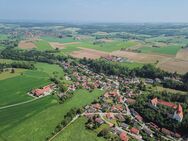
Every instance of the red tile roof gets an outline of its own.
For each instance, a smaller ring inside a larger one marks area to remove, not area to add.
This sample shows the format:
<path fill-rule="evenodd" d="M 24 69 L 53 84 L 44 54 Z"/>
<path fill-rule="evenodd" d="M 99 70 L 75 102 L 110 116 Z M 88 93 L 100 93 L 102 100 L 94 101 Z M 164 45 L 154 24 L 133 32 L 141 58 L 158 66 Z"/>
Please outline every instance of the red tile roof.
<path fill-rule="evenodd" d="M 122 132 L 120 135 L 120 137 L 121 141 L 128 141 L 128 138 L 126 132 Z"/>
<path fill-rule="evenodd" d="M 157 98 L 155 98 L 151 100 L 151 103 L 154 105 L 160 104 L 168 107 L 175 108 L 173 109 L 178 108 L 176 107 L 178 106 L 173 103 L 161 100 Z"/>
<path fill-rule="evenodd" d="M 135 134 L 139 134 L 139 130 L 136 128 L 133 127 L 130 129 L 131 133 Z"/>
<path fill-rule="evenodd" d="M 183 117 L 183 110 L 181 105 L 179 103 L 177 109 L 177 113 L 182 119 Z"/>
<path fill-rule="evenodd" d="M 38 96 L 40 96 L 44 94 L 46 92 L 52 91 L 51 90 L 51 85 L 46 85 L 48 86 L 45 86 L 41 89 L 37 89 L 33 90 L 33 93 Z"/>

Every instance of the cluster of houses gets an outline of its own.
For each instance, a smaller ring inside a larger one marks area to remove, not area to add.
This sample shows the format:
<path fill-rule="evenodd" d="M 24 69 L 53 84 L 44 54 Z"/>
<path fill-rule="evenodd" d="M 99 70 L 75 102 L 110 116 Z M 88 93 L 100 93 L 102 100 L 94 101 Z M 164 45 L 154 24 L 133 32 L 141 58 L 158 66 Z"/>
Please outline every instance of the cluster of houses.
<path fill-rule="evenodd" d="M 128 58 L 119 57 L 111 55 L 109 55 L 105 57 L 101 57 L 104 59 L 108 61 L 117 62 L 122 62 L 120 63 L 126 62 L 130 62 L 128 59 Z"/>
<path fill-rule="evenodd" d="M 126 78 L 119 76 L 107 76 L 103 74 L 90 71 L 85 65 L 79 64 L 74 66 L 69 63 L 64 62 L 62 66 L 66 69 L 71 69 L 72 74 L 66 74 L 67 79 L 71 79 L 71 75 L 76 79 L 71 86 L 73 90 L 77 88 L 81 87 L 88 90 L 98 88 L 105 90 L 105 94 L 100 97 L 98 101 L 91 105 L 86 105 L 84 115 L 91 121 L 90 126 L 92 127 L 97 124 L 99 126 L 104 124 L 108 124 L 111 130 L 110 131 L 116 135 L 118 135 L 122 141 L 129 140 L 129 137 L 141 140 L 142 138 L 141 134 L 142 132 L 146 133 L 149 137 L 153 137 L 153 132 L 151 129 L 158 130 L 158 126 L 153 123 L 144 124 L 142 116 L 137 112 L 133 108 L 129 109 L 127 104 L 135 103 L 135 97 L 143 93 L 136 87 L 140 84 L 141 80 L 137 77 L 133 78 Z M 151 104 L 155 109 L 159 103 L 165 106 L 171 107 L 174 109 L 174 113 L 173 118 L 181 122 L 183 118 L 183 113 L 181 105 L 177 105 L 154 98 L 151 102 Z M 167 135 L 178 138 L 180 137 L 180 135 L 172 132 L 167 129 L 163 128 L 159 128 L 158 132 L 159 131 Z M 146 79 L 144 83 L 152 83 L 156 82 L 160 83 L 161 79 Z M 127 118 L 131 118 L 130 119 L 131 124 L 126 122 Z M 122 88 L 120 93 L 120 83 Z M 134 86 L 134 89 L 131 87 Z"/>

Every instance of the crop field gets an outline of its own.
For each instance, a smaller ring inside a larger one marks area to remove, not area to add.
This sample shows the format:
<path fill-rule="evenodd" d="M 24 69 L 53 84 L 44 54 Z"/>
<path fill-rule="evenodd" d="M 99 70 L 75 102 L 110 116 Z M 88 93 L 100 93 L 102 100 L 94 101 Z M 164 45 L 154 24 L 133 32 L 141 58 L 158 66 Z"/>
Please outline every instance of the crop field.
<path fill-rule="evenodd" d="M 111 52 L 117 50 L 119 50 L 123 48 L 127 48 L 133 46 L 134 46 L 138 43 L 137 42 L 131 41 L 126 42 L 122 41 L 116 41 L 103 43 L 97 44 L 93 44 L 93 42 L 91 41 L 81 41 L 83 42 L 79 42 L 81 43 L 77 45 L 67 45 L 67 48 L 72 47 L 72 48 L 75 47 L 75 48 L 78 47 L 88 48 L 97 50 L 107 52 Z"/>
<path fill-rule="evenodd" d="M 2 80 L 0 80 L 0 105 L 1 107 L 4 106 L 21 102 L 26 101 L 32 99 L 31 97 L 27 95 L 27 92 L 34 88 L 39 88 L 37 87 L 43 86 L 49 83 L 49 81 L 45 78 L 41 77 L 39 78 L 33 75 L 34 74 L 30 75 L 26 74 L 29 72 L 24 72 L 23 75 L 21 75 L 14 77 Z M 38 74 L 37 71 L 35 74 L 39 75 Z"/>
<path fill-rule="evenodd" d="M 37 88 L 48 84 L 50 76 L 62 77 L 63 78 L 64 77 L 64 73 L 62 68 L 61 68 L 57 65 L 52 65 L 44 63 L 36 63 L 35 66 L 38 69 L 36 70 L 29 70 L 19 69 L 15 69 L 15 73 L 5 72 L 1 73 L 0 76 L 0 98 L 1 96 L 0 102 L 0 106 L 4 106 L 21 102 L 26 101 L 31 99 L 31 97 L 27 95 L 27 92 L 34 88 Z M 1 59 L 1 62 L 10 62 L 13 60 L 5 60 Z"/>
<path fill-rule="evenodd" d="M 42 51 L 48 50 L 52 50 L 53 49 L 47 41 L 43 40 L 39 40 L 37 41 L 36 41 L 33 43 L 37 46 L 37 50 Z"/>
<path fill-rule="evenodd" d="M 85 128 L 85 124 L 87 121 L 87 119 L 83 117 L 80 118 L 76 120 L 76 121 L 63 131 L 60 135 L 56 137 L 53 141 L 63 141 L 61 140 L 66 141 L 105 141 L 105 139 L 103 138 L 97 137 L 97 134 L 93 131 L 89 130 Z"/>
<path fill-rule="evenodd" d="M 74 38 L 69 37 L 63 38 L 59 38 L 47 36 L 43 36 L 41 39 L 51 42 L 56 42 L 63 43 L 74 42 L 78 40 L 74 40 Z"/>
<path fill-rule="evenodd" d="M 19 48 L 24 49 L 32 49 L 36 48 L 36 45 L 32 42 L 34 41 L 28 41 L 30 40 L 26 41 L 20 41 L 18 45 Z"/>
<path fill-rule="evenodd" d="M 28 103 L 21 106 L 21 105 L 10 109 L 6 109 L 0 110 L 0 115 L 4 115 L 0 117 L 0 140 L 3 140 L 5 138 L 8 140 L 20 141 L 21 140 L 33 141 L 38 141 L 45 140 L 46 137 L 52 133 L 57 124 L 63 120 L 63 116 L 71 109 L 73 108 L 77 108 L 87 105 L 85 104 L 90 104 L 93 100 L 97 98 L 103 94 L 103 91 L 99 90 L 94 90 L 93 92 L 89 93 L 88 91 L 84 90 L 77 90 L 72 98 L 66 101 L 62 104 L 58 104 L 57 101 L 53 97 L 49 96 L 42 99 L 37 100 L 31 103 Z M 18 113 L 16 112 L 19 111 Z M 10 118 L 5 118 L 8 117 Z"/>
<path fill-rule="evenodd" d="M 15 72 L 13 73 L 10 72 L 10 68 L 8 71 L 1 72 L 0 75 L 0 80 L 4 80 L 5 79 L 14 77 L 20 75 L 27 70 L 23 69 L 14 69 Z"/>
<path fill-rule="evenodd" d="M 143 47 L 139 49 L 142 53 L 152 53 L 163 54 L 172 55 L 176 55 L 177 53 L 181 48 L 181 46 L 177 45 L 171 45 L 173 46 L 159 47 Z"/>
<path fill-rule="evenodd" d="M 187 72 L 188 68 L 188 61 L 180 60 L 172 59 L 167 60 L 169 61 L 162 62 L 158 64 L 158 68 L 159 67 L 164 70 L 167 71 L 171 72 L 175 72 L 182 73 L 183 74 Z"/>
<path fill-rule="evenodd" d="M 0 40 L 6 40 L 7 39 L 7 35 L 1 34 L 0 35 Z"/>
<path fill-rule="evenodd" d="M 77 51 L 72 51 L 74 52 L 70 53 L 70 55 L 76 58 L 84 58 L 84 57 L 92 59 L 96 59 L 102 57 L 108 56 L 108 53 L 101 51 L 96 50 L 87 48 L 78 48 L 82 50 Z"/>
<path fill-rule="evenodd" d="M 186 49 L 181 49 L 176 55 L 176 59 L 188 61 L 188 48 L 184 48 Z"/>
<path fill-rule="evenodd" d="M 139 53 L 124 51 L 115 51 L 111 53 L 113 54 L 112 55 L 123 57 L 125 57 L 129 59 L 130 60 L 141 63 L 155 63 L 157 61 L 163 61 L 169 59 L 170 57 L 168 56 L 156 54 Z"/>
<path fill-rule="evenodd" d="M 62 68 L 57 65 L 55 65 L 44 63 L 36 63 L 35 66 L 36 67 L 38 71 L 46 73 L 50 76 L 55 75 L 56 76 L 63 77 L 64 76 L 64 72 Z"/>

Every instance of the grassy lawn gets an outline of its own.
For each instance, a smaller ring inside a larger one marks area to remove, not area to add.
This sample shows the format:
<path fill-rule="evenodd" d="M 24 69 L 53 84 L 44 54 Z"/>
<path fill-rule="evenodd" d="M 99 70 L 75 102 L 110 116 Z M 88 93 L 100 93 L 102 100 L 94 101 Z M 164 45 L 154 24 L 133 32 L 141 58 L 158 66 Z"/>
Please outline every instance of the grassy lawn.
<path fill-rule="evenodd" d="M 181 46 L 175 45 L 171 46 L 157 48 L 151 47 L 145 47 L 138 49 L 142 51 L 140 52 L 147 53 L 152 53 L 165 54 L 172 55 L 176 55 L 176 54 L 181 48 Z"/>
<path fill-rule="evenodd" d="M 0 40 L 6 40 L 7 39 L 7 35 L 1 34 L 0 35 Z"/>
<path fill-rule="evenodd" d="M 64 116 L 70 109 L 74 108 L 78 108 L 87 105 L 85 104 L 90 104 L 93 100 L 98 98 L 99 96 L 103 94 L 103 91 L 97 90 L 96 90 L 91 93 L 85 90 L 79 90 L 75 92 L 73 97 L 62 104 L 58 104 L 57 101 L 52 98 L 49 101 L 49 105 L 47 104 L 43 104 L 43 103 L 36 107 L 31 103 L 25 104 L 25 106 L 23 105 L 21 109 L 20 106 L 14 108 L 15 111 L 19 111 L 19 114 L 27 116 L 31 113 L 35 113 L 34 114 L 28 117 L 24 117 L 20 116 L 15 112 L 11 112 L 11 109 L 7 109 L 2 111 L 0 111 L 0 115 L 4 114 L 2 115 L 4 116 L 0 118 L 1 127 L 0 128 L 0 140 L 4 138 L 9 141 L 10 140 L 18 141 L 22 140 L 27 141 L 38 141 L 45 140 L 45 139 L 54 129 L 57 124 L 62 121 Z M 17 120 L 18 116 L 20 118 L 19 123 L 19 124 L 14 125 L 13 121 Z M 41 103 L 41 100 L 37 100 L 33 102 L 39 102 Z M 28 113 L 21 113 L 25 111 L 28 111 Z M 40 111 L 36 112 L 37 109 L 41 109 Z M 12 118 L 11 119 L 11 120 L 7 118 L 7 120 L 6 117 Z M 8 124 L 10 128 L 7 128 L 7 124 Z M 34 107 L 32 110 L 33 105 Z"/>
<path fill-rule="evenodd" d="M 85 128 L 85 124 L 87 121 L 88 120 L 84 117 L 82 117 L 78 119 L 72 124 L 67 128 L 58 136 L 53 140 L 56 141 L 63 141 L 61 140 L 66 141 L 105 141 L 105 139 L 103 138 L 99 138 L 96 133 L 90 130 L 88 130 Z"/>
<path fill-rule="evenodd" d="M 37 46 L 37 50 L 42 51 L 48 50 L 52 50 L 53 49 L 47 41 L 43 40 L 37 40 L 39 41 L 35 41 L 35 45 Z"/>
<path fill-rule="evenodd" d="M 63 38 L 59 38 L 47 36 L 43 36 L 42 39 L 45 40 L 50 41 L 48 42 L 53 42 L 66 43 L 71 42 L 75 42 L 77 41 L 73 39 L 75 38 L 69 37 Z"/>
<path fill-rule="evenodd" d="M 17 76 L 26 71 L 25 69 L 13 69 L 16 71 L 13 73 L 11 73 L 10 70 L 5 72 L 0 73 L 0 80 L 5 80 L 3 79 L 11 78 Z"/>

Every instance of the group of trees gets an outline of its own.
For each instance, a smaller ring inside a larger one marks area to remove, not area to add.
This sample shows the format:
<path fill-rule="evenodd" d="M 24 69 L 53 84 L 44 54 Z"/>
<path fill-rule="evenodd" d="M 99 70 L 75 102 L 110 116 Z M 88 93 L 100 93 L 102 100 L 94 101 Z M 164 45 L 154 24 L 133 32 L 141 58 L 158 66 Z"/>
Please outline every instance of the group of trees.
<path fill-rule="evenodd" d="M 17 68 L 30 69 L 34 69 L 35 68 L 33 63 L 25 62 L 13 62 L 9 64 L 4 63 L 0 63 L 0 72 L 3 72 L 4 69 L 9 68 Z"/>
<path fill-rule="evenodd" d="M 56 56 L 52 53 L 47 51 L 43 52 L 35 50 L 31 50 L 29 51 L 25 50 L 9 49 L 4 49 L 0 54 L 0 58 L 16 60 L 34 61 L 39 62 L 43 62 L 51 64 L 58 62 L 56 61 L 60 61 L 66 59 L 68 58 L 64 56 Z"/>

